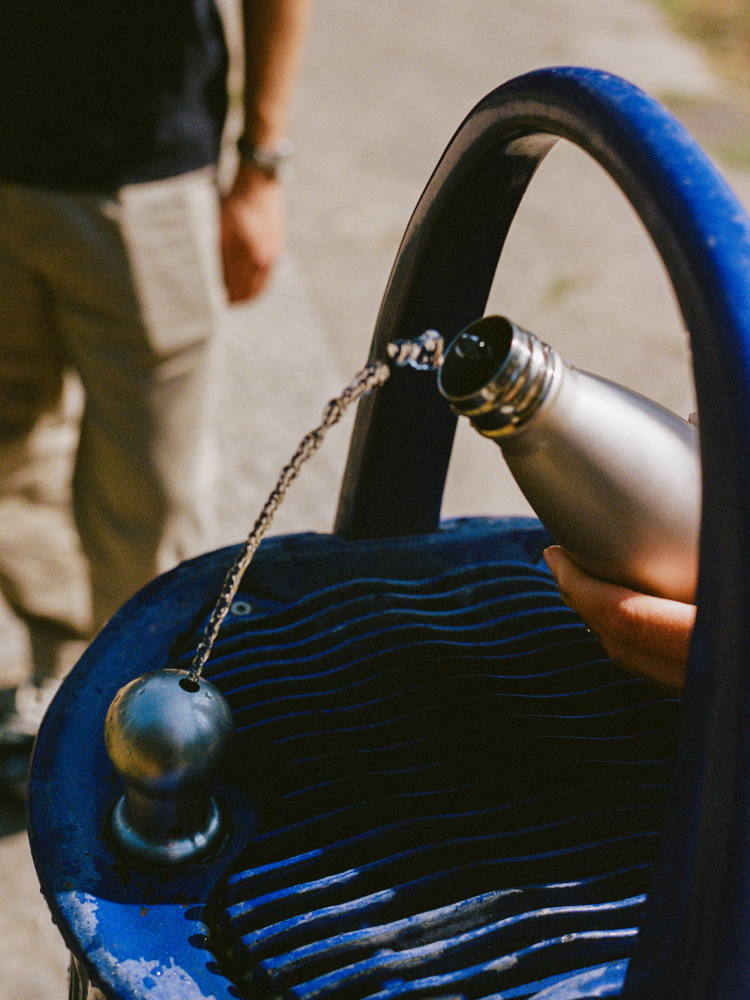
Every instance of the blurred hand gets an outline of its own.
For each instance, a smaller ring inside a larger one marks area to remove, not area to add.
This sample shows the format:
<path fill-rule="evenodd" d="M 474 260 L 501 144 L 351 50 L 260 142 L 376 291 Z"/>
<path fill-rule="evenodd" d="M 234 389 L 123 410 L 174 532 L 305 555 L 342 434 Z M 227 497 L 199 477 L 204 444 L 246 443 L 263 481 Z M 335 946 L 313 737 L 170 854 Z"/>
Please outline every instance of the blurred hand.
<path fill-rule="evenodd" d="M 566 604 L 578 612 L 600 641 L 607 654 L 618 666 L 672 688 L 679 689 L 683 687 L 690 642 L 696 611 L 695 606 L 638 593 L 623 587 L 595 579 L 579 568 L 558 545 L 544 551 L 544 557 Z"/>
<path fill-rule="evenodd" d="M 283 191 L 278 180 L 268 178 L 250 165 L 240 162 L 236 179 L 229 193 L 221 201 L 221 253 L 226 287 L 229 301 L 234 303 L 248 300 L 259 294 L 269 282 L 273 269 L 282 255 L 285 242 L 285 223 Z"/>

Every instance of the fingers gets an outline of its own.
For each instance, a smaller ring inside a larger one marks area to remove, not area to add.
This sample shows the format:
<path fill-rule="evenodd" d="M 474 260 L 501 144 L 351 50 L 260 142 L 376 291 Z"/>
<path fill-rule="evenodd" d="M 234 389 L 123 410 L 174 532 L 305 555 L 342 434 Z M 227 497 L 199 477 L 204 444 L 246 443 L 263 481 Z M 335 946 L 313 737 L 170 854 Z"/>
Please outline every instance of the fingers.
<path fill-rule="evenodd" d="M 695 615 L 694 606 L 637 593 L 629 589 L 593 578 L 574 563 L 558 545 L 545 550 L 545 559 L 559 587 L 564 601 L 579 614 L 599 638 L 606 652 L 615 663 L 633 672 L 646 675 L 661 683 L 674 687 L 682 687 Z"/>
<path fill-rule="evenodd" d="M 243 178 L 223 200 L 221 208 L 221 253 L 227 294 L 230 302 L 248 301 L 264 290 L 283 251 L 285 229 L 282 193 L 278 183 L 261 178 L 250 184 Z"/>
<path fill-rule="evenodd" d="M 674 690 L 682 690 L 685 682 L 686 661 L 648 654 L 640 649 L 612 643 L 605 637 L 600 637 L 600 642 L 610 660 L 618 666 L 627 671 L 638 676 L 647 678 L 656 683 Z"/>
<path fill-rule="evenodd" d="M 251 251 L 243 240 L 230 233 L 223 239 L 221 249 L 225 285 L 229 302 L 236 303 L 247 301 L 255 297 L 265 289 L 271 277 L 272 265 L 258 260 L 257 255 Z"/>

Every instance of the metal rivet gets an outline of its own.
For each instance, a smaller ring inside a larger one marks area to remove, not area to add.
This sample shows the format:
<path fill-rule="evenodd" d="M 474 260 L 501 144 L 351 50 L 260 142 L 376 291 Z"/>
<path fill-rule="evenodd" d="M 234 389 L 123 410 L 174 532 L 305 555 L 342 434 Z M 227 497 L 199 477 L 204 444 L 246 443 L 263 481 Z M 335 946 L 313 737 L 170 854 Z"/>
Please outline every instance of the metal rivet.
<path fill-rule="evenodd" d="M 252 607 L 247 601 L 235 601 L 230 607 L 231 613 L 236 616 L 244 616 L 249 615 L 252 611 Z"/>

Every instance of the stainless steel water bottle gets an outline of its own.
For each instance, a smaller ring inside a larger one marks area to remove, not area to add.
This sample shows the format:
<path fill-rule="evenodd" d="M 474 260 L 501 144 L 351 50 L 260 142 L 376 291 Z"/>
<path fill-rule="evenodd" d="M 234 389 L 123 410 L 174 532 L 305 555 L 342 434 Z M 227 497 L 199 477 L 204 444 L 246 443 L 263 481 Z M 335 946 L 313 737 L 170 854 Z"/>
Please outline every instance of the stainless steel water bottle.
<path fill-rule="evenodd" d="M 646 398 L 612 382 L 568 365 L 552 348 L 501 316 L 481 318 L 463 331 L 448 348 L 439 375 L 439 388 L 457 413 L 467 416 L 480 433 L 495 440 L 523 493 L 549 531 L 581 567 L 594 576 L 650 594 L 689 602 L 694 600 L 697 575 L 701 492 L 698 434 L 694 425 Z"/>

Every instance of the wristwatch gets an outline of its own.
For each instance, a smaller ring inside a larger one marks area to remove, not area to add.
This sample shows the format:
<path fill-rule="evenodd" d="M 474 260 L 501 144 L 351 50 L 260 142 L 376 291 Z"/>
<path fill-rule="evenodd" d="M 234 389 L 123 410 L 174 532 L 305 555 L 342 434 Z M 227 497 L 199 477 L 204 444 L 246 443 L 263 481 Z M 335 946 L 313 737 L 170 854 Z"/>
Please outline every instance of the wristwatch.
<path fill-rule="evenodd" d="M 276 179 L 282 167 L 290 158 L 293 152 L 293 144 L 289 139 L 282 140 L 274 147 L 267 147 L 253 143 L 243 134 L 237 139 L 237 148 L 241 159 L 252 165 L 261 173 L 270 179 Z"/>

